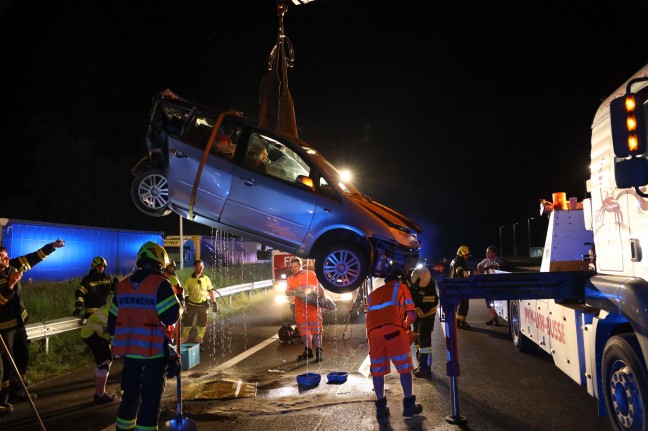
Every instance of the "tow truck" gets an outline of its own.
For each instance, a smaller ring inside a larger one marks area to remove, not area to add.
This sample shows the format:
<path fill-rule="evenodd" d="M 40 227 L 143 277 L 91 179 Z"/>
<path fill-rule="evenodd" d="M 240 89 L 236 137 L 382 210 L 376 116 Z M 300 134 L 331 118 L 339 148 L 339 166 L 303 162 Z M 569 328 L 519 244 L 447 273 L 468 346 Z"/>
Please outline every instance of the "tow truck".
<path fill-rule="evenodd" d="M 552 202 L 541 202 L 542 212 L 549 215 L 549 225 L 540 272 L 476 275 L 461 279 L 437 278 L 437 284 L 445 322 L 447 349 L 447 373 L 451 380 L 452 414 L 445 417 L 449 423 L 461 423 L 465 421 L 459 410 L 458 379 L 460 372 L 456 322 L 456 305 L 463 298 L 490 298 L 504 302 L 513 343 L 520 352 L 537 346 L 552 356 L 555 365 L 598 400 L 598 414 L 607 416 L 613 430 L 634 431 L 648 430 L 648 256 L 643 256 L 643 245 L 648 244 L 648 63 L 600 105 L 592 124 L 590 177 L 586 183 L 588 196 L 580 202 L 573 200 L 568 203 L 561 193 L 555 193 Z"/>

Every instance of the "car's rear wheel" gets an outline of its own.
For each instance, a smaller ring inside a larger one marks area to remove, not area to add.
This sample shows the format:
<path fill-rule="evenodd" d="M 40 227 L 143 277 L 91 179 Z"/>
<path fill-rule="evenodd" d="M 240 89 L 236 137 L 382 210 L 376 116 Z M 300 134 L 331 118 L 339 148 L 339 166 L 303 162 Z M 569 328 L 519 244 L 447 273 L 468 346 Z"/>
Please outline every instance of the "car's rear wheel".
<path fill-rule="evenodd" d="M 325 246 L 318 251 L 315 256 L 315 271 L 319 281 L 324 288 L 335 293 L 344 293 L 354 291 L 365 281 L 368 276 L 368 259 L 366 253 L 359 247 L 352 243 L 341 242 Z"/>
<path fill-rule="evenodd" d="M 163 171 L 159 169 L 152 169 L 137 173 L 131 185 L 131 197 L 136 207 L 145 214 L 156 217 L 165 216 L 172 212 L 168 207 L 169 198 L 168 182 Z"/>

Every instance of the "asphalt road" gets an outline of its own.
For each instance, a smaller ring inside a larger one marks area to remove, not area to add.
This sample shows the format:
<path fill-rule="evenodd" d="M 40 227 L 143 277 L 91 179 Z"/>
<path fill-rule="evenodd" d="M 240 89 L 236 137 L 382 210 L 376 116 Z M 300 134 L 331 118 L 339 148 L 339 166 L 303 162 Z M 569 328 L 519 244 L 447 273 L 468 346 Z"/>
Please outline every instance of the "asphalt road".
<path fill-rule="evenodd" d="M 363 318 L 348 324 L 346 309 L 328 317 L 325 329 L 324 361 L 318 364 L 296 361 L 296 357 L 303 349 L 303 344 L 281 344 L 277 338 L 277 331 L 284 317 L 273 307 L 255 310 L 228 321 L 220 321 L 208 330 L 207 342 L 198 365 L 182 373 L 183 413 L 201 430 L 359 430 L 576 430 L 601 431 L 610 429 L 606 419 L 597 416 L 596 402 L 586 391 L 557 369 L 545 354 L 521 354 L 514 349 L 505 327 L 490 328 L 484 324 L 488 317 L 483 300 L 472 300 L 468 319 L 474 330 L 458 332 L 461 375 L 457 380 L 458 394 L 457 410 L 453 410 L 450 392 L 451 380 L 446 374 L 444 330 L 438 320 L 433 335 L 433 380 L 415 380 L 414 392 L 425 410 L 421 416 L 408 419 L 402 418 L 402 392 L 395 372 L 387 377 L 387 395 L 392 414 L 388 420 L 376 421 L 371 380 L 367 376 L 367 350 Z M 46 430 L 96 430 L 113 429 L 118 403 L 97 406 L 92 402 L 93 386 L 93 369 L 84 370 L 36 385 L 30 390 L 38 396 L 34 403 L 38 412 L 37 417 L 26 403 L 16 404 L 16 414 L 0 419 L 0 430 L 38 430 L 40 417 Z M 232 385 L 241 389 L 238 398 L 189 400 L 189 393 L 213 385 Z M 169 429 L 169 421 L 177 416 L 177 383 L 170 379 L 165 392 L 160 429 Z M 296 376 L 308 372 L 322 374 L 322 383 L 310 389 L 297 384 Z M 348 380 L 342 384 L 329 384 L 325 376 L 332 371 L 349 371 Z M 119 392 L 120 364 L 115 363 L 111 371 L 108 391 Z M 455 413 L 467 420 L 462 424 L 450 424 L 446 419 Z M 252 386 L 257 393 L 246 392 Z"/>

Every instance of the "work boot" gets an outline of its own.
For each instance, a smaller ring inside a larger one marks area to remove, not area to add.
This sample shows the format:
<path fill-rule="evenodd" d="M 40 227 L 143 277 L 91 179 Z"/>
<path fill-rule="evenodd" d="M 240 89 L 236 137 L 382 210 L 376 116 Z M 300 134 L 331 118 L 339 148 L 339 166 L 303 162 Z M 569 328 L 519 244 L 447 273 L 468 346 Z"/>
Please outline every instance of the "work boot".
<path fill-rule="evenodd" d="M 403 416 L 407 417 L 411 417 L 418 414 L 422 413 L 423 409 L 421 404 L 416 404 L 416 396 L 412 395 L 411 397 L 407 398 L 403 398 L 403 405 L 404 409 L 403 412 Z"/>
<path fill-rule="evenodd" d="M 8 415 L 13 413 L 13 405 L 8 402 L 9 394 L 9 386 L 0 390 L 0 416 Z"/>
<path fill-rule="evenodd" d="M 376 417 L 379 419 L 385 418 L 389 416 L 390 412 L 389 408 L 387 405 L 387 399 L 386 397 L 379 400 L 375 400 L 376 410 Z"/>
<path fill-rule="evenodd" d="M 471 330 L 471 326 L 464 320 L 458 320 L 457 323 L 457 327 L 458 329 Z"/>
<path fill-rule="evenodd" d="M 313 352 L 311 348 L 305 348 L 304 352 L 301 354 L 297 356 L 297 360 L 304 360 L 309 359 L 314 357 Z"/>
<path fill-rule="evenodd" d="M 101 396 L 100 396 L 96 394 L 94 396 L 94 402 L 98 404 L 110 403 L 114 401 L 116 396 L 105 393 Z"/>
<path fill-rule="evenodd" d="M 13 406 L 9 403 L 7 402 L 3 402 L 5 403 L 0 404 L 0 417 L 3 416 L 11 414 L 14 412 Z"/>
<path fill-rule="evenodd" d="M 499 321 L 497 317 L 494 318 L 486 322 L 485 324 L 489 326 L 500 326 L 500 325 Z"/>
<path fill-rule="evenodd" d="M 10 393 L 9 398 L 9 403 L 14 404 L 27 400 L 28 396 L 25 390 L 19 382 L 12 381 L 10 385 L 9 392 Z M 27 380 L 22 382 L 27 386 Z"/>
<path fill-rule="evenodd" d="M 422 378 L 431 379 L 432 375 L 432 372 L 430 367 L 425 366 L 421 366 L 412 374 L 417 378 Z"/>
<path fill-rule="evenodd" d="M 316 348 L 315 357 L 315 362 L 320 362 L 323 360 L 322 349 L 323 348 Z"/>

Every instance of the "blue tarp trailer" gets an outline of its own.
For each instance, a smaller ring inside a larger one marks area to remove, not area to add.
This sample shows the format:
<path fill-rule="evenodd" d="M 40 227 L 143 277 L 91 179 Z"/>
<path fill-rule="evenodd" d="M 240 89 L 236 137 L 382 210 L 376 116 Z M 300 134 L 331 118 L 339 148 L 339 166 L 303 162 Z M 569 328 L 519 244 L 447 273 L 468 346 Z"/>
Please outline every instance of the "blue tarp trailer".
<path fill-rule="evenodd" d="M 10 257 L 16 257 L 30 253 L 59 238 L 65 241 L 65 247 L 57 250 L 25 274 L 25 278 L 35 281 L 61 281 L 86 275 L 90 269 L 91 260 L 97 256 L 103 256 L 108 262 L 107 273 L 111 275 L 125 275 L 131 272 L 135 267 L 137 252 L 143 243 L 150 241 L 163 245 L 164 237 L 163 232 L 129 230 L 38 222 L 12 219 L 0 218 L 1 231 L 0 244 L 6 248 Z"/>

